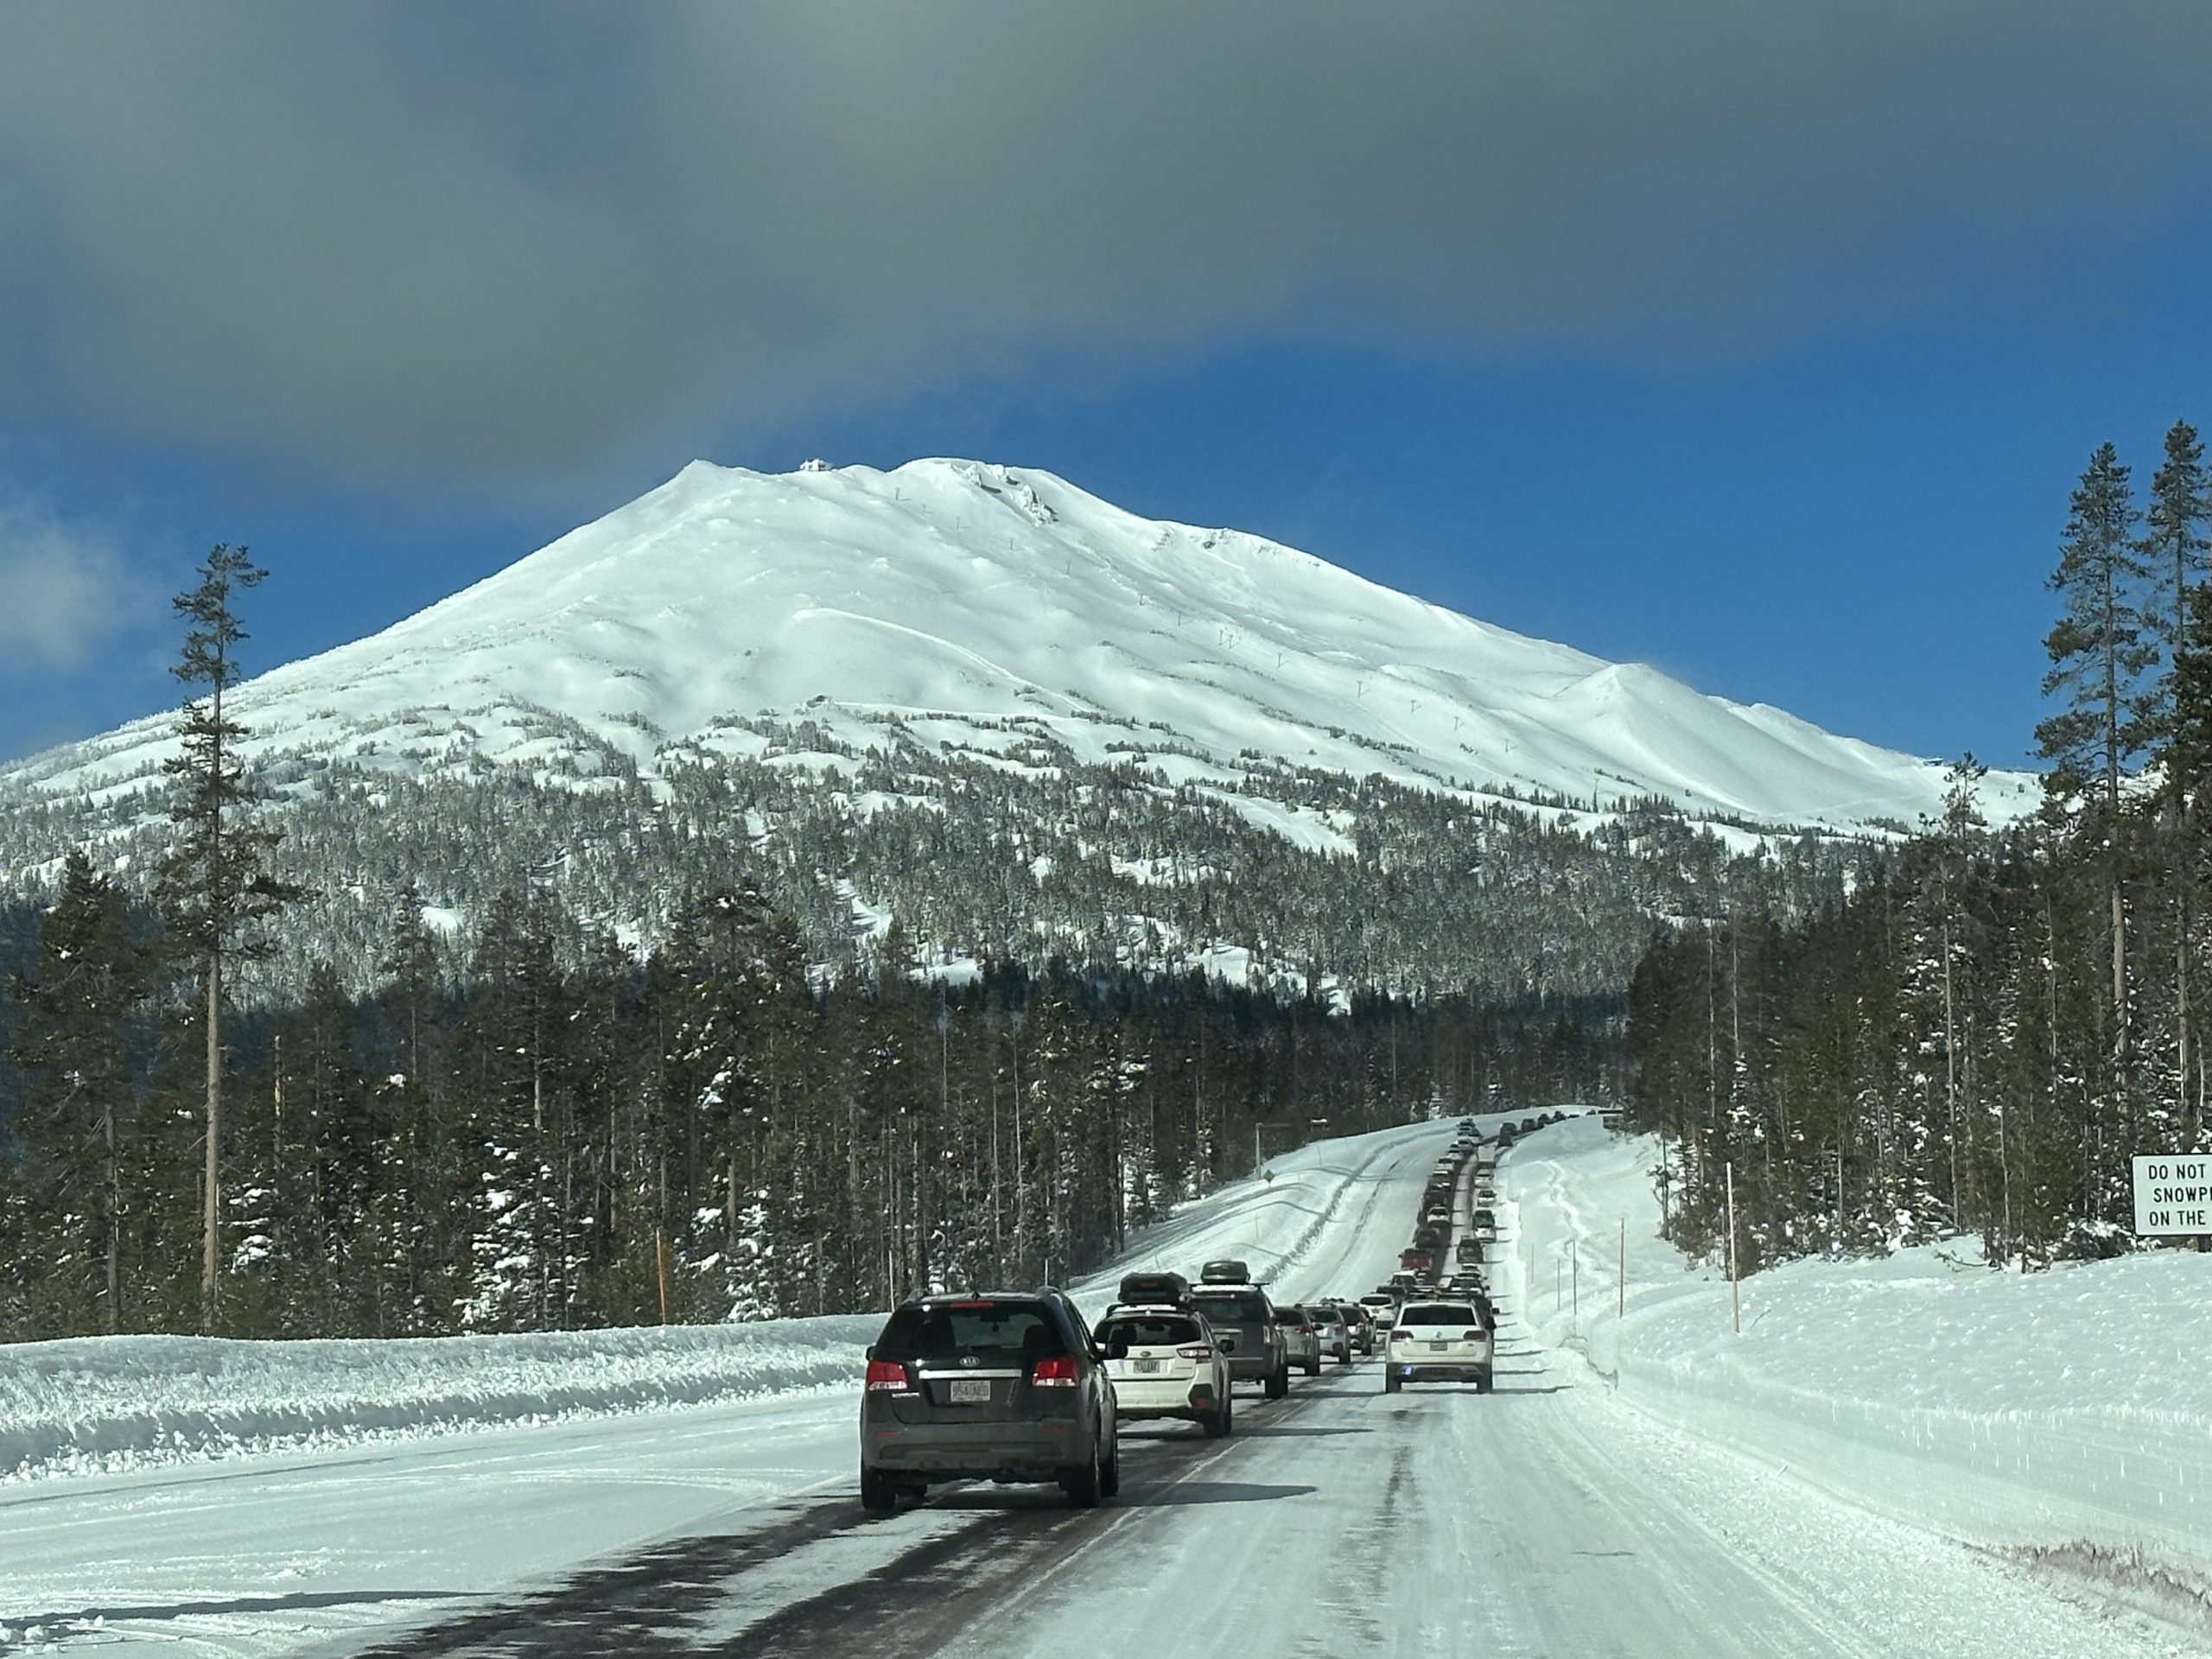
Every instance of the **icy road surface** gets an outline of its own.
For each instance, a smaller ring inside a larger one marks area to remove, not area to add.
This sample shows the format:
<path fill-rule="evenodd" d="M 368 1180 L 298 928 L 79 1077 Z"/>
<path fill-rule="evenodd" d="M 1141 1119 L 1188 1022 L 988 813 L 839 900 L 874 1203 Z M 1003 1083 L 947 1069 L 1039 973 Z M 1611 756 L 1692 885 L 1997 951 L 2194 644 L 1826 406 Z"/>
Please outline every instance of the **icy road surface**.
<path fill-rule="evenodd" d="M 2101 1606 L 2088 1592 L 1862 1510 L 1623 1403 L 1579 1357 L 1543 1347 L 1520 1320 L 1510 1207 L 1498 1275 L 1506 1312 L 1496 1393 L 1433 1385 L 1386 1397 L 1373 1362 L 1329 1367 L 1275 1405 L 1241 1392 L 1236 1437 L 1211 1443 L 1182 1425 L 1128 1430 L 1122 1499 L 1096 1512 L 1071 1512 L 1047 1490 L 962 1487 L 882 1521 L 863 1516 L 854 1490 L 855 1398 L 847 1391 L 113 1476 L 55 1479 L 0 1491 L 0 1651 L 390 1654 L 1048 1654 L 1109 1645 L 1116 1632 L 1224 1630 L 1239 1653 L 1460 1655 L 2110 1656 L 2202 1651 L 2201 1637 Z M 1427 1127 L 1313 1147 L 1161 1231 L 1136 1258 L 1245 1253 L 1287 1298 L 1363 1292 L 1388 1273 L 1448 1128 Z"/>

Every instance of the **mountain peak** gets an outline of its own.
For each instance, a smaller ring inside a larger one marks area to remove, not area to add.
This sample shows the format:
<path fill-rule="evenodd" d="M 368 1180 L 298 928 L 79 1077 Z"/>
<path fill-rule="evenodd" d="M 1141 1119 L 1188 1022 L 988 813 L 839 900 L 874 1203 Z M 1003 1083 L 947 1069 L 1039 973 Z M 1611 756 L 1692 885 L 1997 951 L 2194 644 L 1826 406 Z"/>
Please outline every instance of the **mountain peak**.
<path fill-rule="evenodd" d="M 776 474 L 694 460 L 658 488 L 379 634 L 267 673 L 241 689 L 234 706 L 265 753 L 309 748 L 420 766 L 450 766 L 461 753 L 499 762 L 556 752 L 563 728 L 590 734 L 650 772 L 673 756 L 744 745 L 743 721 L 799 713 L 866 748 L 893 721 L 923 741 L 1006 754 L 1038 728 L 1084 760 L 1172 747 L 1226 782 L 1255 759 L 1441 787 L 1504 786 L 1586 800 L 1663 795 L 1695 811 L 1778 823 L 1848 825 L 1915 818 L 1937 809 L 1942 774 L 1932 764 L 1822 733 L 1780 712 L 1708 698 L 1647 665 L 1615 664 L 1469 619 L 1253 535 L 1138 518 L 1040 468 L 931 456 L 888 470 L 818 462 Z M 168 737 L 165 715 L 22 764 L 11 776 L 41 789 L 148 775 Z"/>

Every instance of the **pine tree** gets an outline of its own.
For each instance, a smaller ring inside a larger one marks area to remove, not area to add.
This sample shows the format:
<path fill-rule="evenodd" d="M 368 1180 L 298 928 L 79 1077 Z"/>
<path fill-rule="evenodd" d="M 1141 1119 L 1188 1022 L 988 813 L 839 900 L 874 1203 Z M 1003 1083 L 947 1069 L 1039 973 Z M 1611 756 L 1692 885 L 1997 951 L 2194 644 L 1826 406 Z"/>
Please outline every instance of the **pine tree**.
<path fill-rule="evenodd" d="M 223 697 L 238 679 L 237 647 L 247 637 L 232 601 L 235 592 L 257 587 L 268 573 L 247 560 L 245 548 L 217 544 L 200 566 L 199 584 L 173 601 L 186 623 L 183 650 L 173 672 L 188 686 L 206 686 L 206 698 L 188 696 L 176 727 L 183 751 L 167 764 L 177 788 L 168 812 L 178 839 L 159 870 L 162 908 L 175 949 L 195 964 L 206 1007 L 207 1103 L 201 1178 L 200 1291 L 201 1329 L 213 1333 L 220 1311 L 222 1284 L 223 984 L 226 967 L 265 957 L 272 949 L 258 930 L 280 910 L 306 894 L 306 889 L 271 875 L 268 858 L 282 836 L 253 827 L 249 817 L 255 794 L 237 749 L 246 731 L 223 711 Z"/>
<path fill-rule="evenodd" d="M 65 860 L 59 896 L 40 929 L 35 966 L 10 987 L 22 1014 L 9 1058 L 25 1071 L 25 1088 L 16 1128 L 25 1151 L 17 1175 L 22 1238 L 14 1243 L 24 1319 L 20 1334 L 58 1336 L 99 1330 L 115 1335 L 123 1326 L 124 1122 L 132 1105 L 130 1020 L 146 980 L 144 953 L 132 935 L 126 900 L 114 880 L 95 873 L 83 851 L 73 849 Z"/>
<path fill-rule="evenodd" d="M 2129 1042 L 2125 894 L 2118 823 L 2123 779 L 2144 735 L 2136 716 L 2141 677 L 2153 660 L 2153 628 L 2146 620 L 2139 590 L 2149 571 L 2132 532 L 2139 517 L 2132 498 L 2128 471 L 2109 442 L 2098 447 L 2073 494 L 2059 562 L 2048 585 L 2063 597 L 2064 611 L 2044 642 L 2052 664 L 2043 683 L 2044 696 L 2063 697 L 2063 706 L 2036 727 L 2038 753 L 2051 765 L 2045 788 L 2057 808 L 2085 803 L 2087 823 L 2106 844 L 2110 923 L 2112 1031 L 2115 1060 L 2124 1067 Z"/>
<path fill-rule="evenodd" d="M 2208 475 L 2202 444 L 2193 426 L 2177 421 L 2165 435 L 2163 463 L 2153 476 L 2145 521 L 2148 530 L 2141 545 L 2149 567 L 2163 582 L 2171 571 L 2171 584 L 2159 615 L 2158 632 L 2170 652 L 2177 653 L 2186 626 L 2188 590 L 2204 575 L 2212 547 L 2206 528 L 2212 524 L 2212 475 Z"/>
<path fill-rule="evenodd" d="M 2183 1150 L 2196 1150 L 2204 1134 L 2207 1066 L 2203 1043 L 2196 1040 L 2192 1026 L 2196 972 L 2195 918 L 2202 882 L 2203 815 L 2212 798 L 2212 583 L 2198 580 L 2185 589 L 2182 627 L 2174 652 L 2165 723 L 2157 758 L 2173 819 L 2171 870 L 2177 909 L 2175 984 L 2177 1089 L 2182 1116 Z"/>
<path fill-rule="evenodd" d="M 2205 531 L 2212 518 L 2212 487 L 2196 429 L 2178 421 L 2166 433 L 2163 463 L 2152 479 L 2143 550 L 2163 581 L 2170 569 L 2171 583 L 2160 630 L 2170 654 L 2168 672 L 2144 711 L 2143 722 L 2151 734 L 2162 778 L 2163 827 L 2171 855 L 2160 861 L 2169 868 L 2173 934 L 2173 1018 L 2177 1091 L 2186 1135 L 2193 1143 L 2202 1105 L 2189 1105 L 2192 1069 L 2197 1068 L 2191 998 L 2196 890 L 2196 816 L 2191 798 L 2175 765 L 2179 751 L 2196 740 L 2183 739 L 2177 728 L 2184 718 L 2179 705 L 2183 659 L 2190 651 L 2191 591 L 2201 588 L 2212 544 Z"/>

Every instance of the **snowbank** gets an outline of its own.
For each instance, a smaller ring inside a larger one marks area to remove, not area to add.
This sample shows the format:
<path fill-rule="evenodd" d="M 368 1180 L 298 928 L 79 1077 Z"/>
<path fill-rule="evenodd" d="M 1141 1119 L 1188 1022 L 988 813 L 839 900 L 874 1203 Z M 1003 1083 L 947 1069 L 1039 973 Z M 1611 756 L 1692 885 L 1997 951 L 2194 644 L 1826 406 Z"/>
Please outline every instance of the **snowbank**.
<path fill-rule="evenodd" d="M 1792 1262 L 1743 1281 L 1741 1335 L 1731 1332 L 1728 1286 L 1713 1268 L 1690 1264 L 1657 1236 L 1652 1141 L 1617 1140 L 1586 1122 L 1546 1131 L 1508 1160 L 1503 1194 L 1516 1205 L 1521 1232 L 1508 1273 L 1525 1319 L 1548 1342 L 1580 1350 L 1627 1402 L 1709 1437 L 1760 1454 L 1854 1502 L 1993 1548 L 2170 1564 L 2196 1581 L 2212 1575 L 2212 1255 L 2164 1251 L 2024 1275 L 1987 1269 L 1968 1243 L 1914 1249 L 1882 1260 Z M 1622 1222 L 1627 1243 L 1626 1317 L 1618 1314 Z"/>
<path fill-rule="evenodd" d="M 245 1341 L 162 1337 L 84 1338 L 0 1347 L 0 1479 L 95 1471 L 493 1425 L 623 1413 L 856 1381 L 863 1349 L 881 1326 L 879 1314 L 728 1325 L 403 1340 Z"/>

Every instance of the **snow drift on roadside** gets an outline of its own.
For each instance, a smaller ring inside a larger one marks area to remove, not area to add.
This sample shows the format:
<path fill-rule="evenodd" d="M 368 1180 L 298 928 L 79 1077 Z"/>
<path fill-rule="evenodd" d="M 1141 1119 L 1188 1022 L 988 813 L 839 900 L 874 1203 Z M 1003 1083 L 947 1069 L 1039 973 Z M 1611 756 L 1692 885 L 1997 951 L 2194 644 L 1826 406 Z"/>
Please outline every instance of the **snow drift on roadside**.
<path fill-rule="evenodd" d="M 0 1348 L 0 1478 L 101 1471 L 392 1435 L 442 1433 L 475 1426 L 635 1411 L 855 1381 L 881 1316 L 855 1315 L 735 1325 L 391 1340 L 247 1341 L 164 1337 L 79 1338 Z"/>
<path fill-rule="evenodd" d="M 2201 1462 L 2212 1421 L 2212 1256 L 2169 1250 L 2023 1274 L 1989 1270 L 1966 1240 L 1871 1260 L 1798 1261 L 1742 1282 L 1742 1334 L 1731 1332 L 1727 1285 L 1713 1267 L 1692 1265 L 1658 1236 L 1651 1141 L 1613 1139 L 1592 1124 L 1571 1124 L 1538 1136 L 1508 1161 L 1504 1192 L 1517 1204 L 1521 1236 L 1513 1256 L 1524 1317 L 1548 1341 L 1581 1349 L 1628 1402 L 1723 1442 L 1756 1452 L 1857 1503 L 1986 1545 L 2041 1551 L 2074 1548 L 2178 1562 L 2191 1577 L 2212 1576 L 2212 1470 Z M 1617 1267 L 1626 1220 L 1626 1319 L 1617 1318 Z"/>

